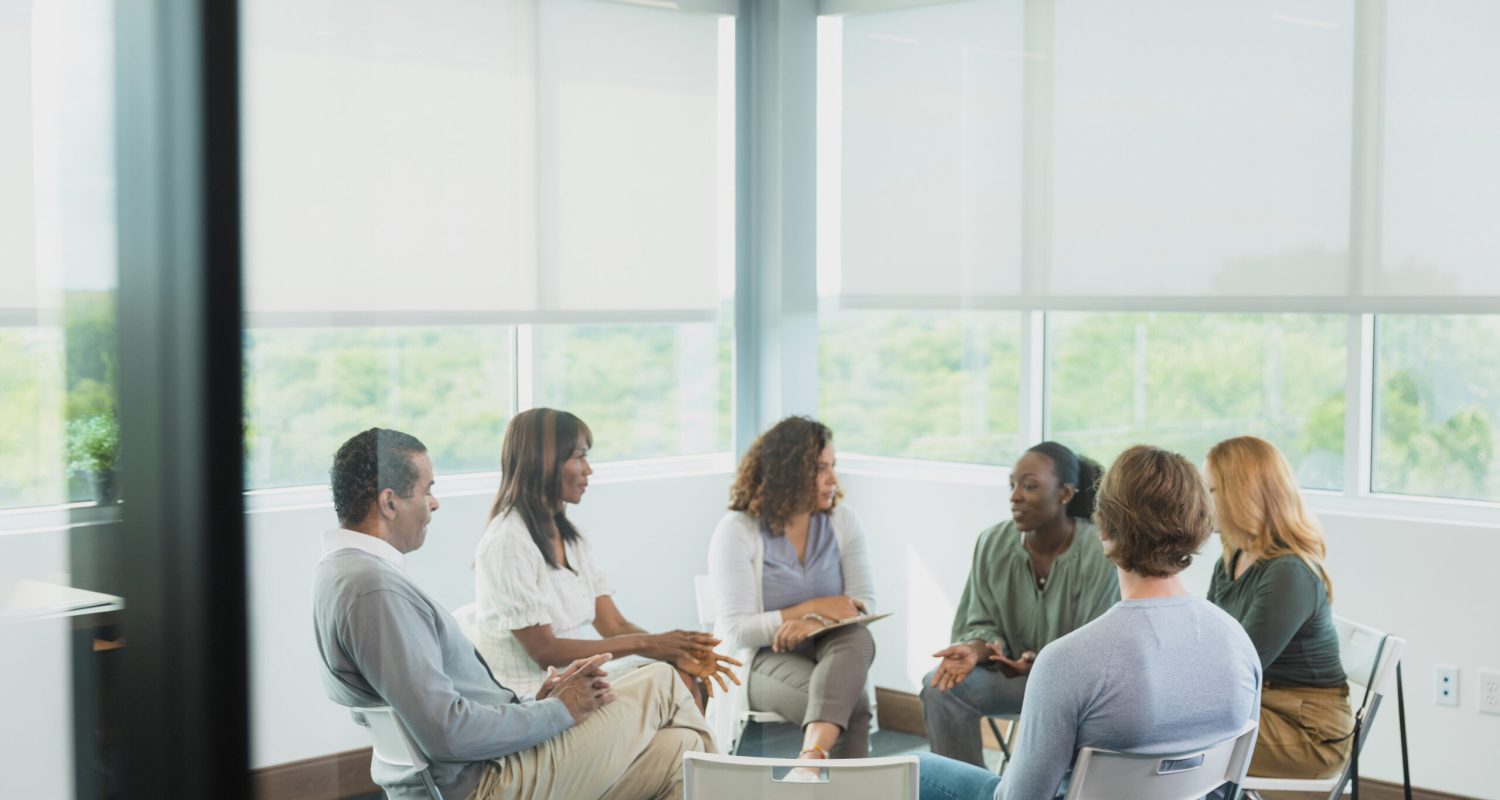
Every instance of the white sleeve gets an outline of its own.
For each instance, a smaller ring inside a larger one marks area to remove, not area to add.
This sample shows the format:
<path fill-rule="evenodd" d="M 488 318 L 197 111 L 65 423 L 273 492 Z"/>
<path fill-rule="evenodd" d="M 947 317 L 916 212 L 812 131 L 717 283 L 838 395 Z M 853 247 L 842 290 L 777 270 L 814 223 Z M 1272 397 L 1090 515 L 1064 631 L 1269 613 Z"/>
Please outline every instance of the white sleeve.
<path fill-rule="evenodd" d="M 868 612 L 875 612 L 875 591 L 873 571 L 871 567 L 868 541 L 858 518 L 852 510 L 840 505 L 835 511 L 834 521 L 836 533 L 843 529 L 843 534 L 839 539 L 841 567 L 845 594 L 863 604 Z"/>
<path fill-rule="evenodd" d="M 493 613 L 500 629 L 507 631 L 553 623 L 552 614 L 543 582 L 547 567 L 544 559 L 519 517 L 512 516 L 502 521 L 494 536 L 486 535 L 477 547 L 475 560 L 476 600 L 482 614 Z"/>
<path fill-rule="evenodd" d="M 716 626 L 734 649 L 768 647 L 781 623 L 779 610 L 763 611 L 758 603 L 755 582 L 753 541 L 748 538 L 742 515 L 732 512 L 721 519 L 712 537 L 709 553 L 709 577 L 714 588 L 717 617 Z"/>

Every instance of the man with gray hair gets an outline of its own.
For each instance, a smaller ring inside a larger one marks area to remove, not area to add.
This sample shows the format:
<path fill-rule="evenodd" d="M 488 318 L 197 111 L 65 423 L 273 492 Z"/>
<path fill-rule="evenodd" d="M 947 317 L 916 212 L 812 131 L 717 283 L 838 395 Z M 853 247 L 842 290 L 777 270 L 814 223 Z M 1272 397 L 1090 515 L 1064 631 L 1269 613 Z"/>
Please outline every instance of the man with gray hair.
<path fill-rule="evenodd" d="M 714 750 L 706 723 L 671 667 L 663 663 L 641 668 L 613 685 L 601 669 L 609 654 L 576 661 L 560 673 L 554 669 L 533 698 L 521 698 L 499 684 L 451 615 L 403 573 L 404 556 L 422 546 L 432 514 L 438 509 L 431 461 L 420 440 L 398 431 L 374 428 L 351 437 L 337 452 L 331 474 L 334 503 L 341 527 L 323 534 L 324 553 L 314 578 L 314 620 L 328 697 L 344 706 L 390 706 L 431 763 L 432 777 L 445 798 L 674 798 L 682 796 L 682 754 L 689 750 Z M 372 776 L 392 798 L 426 798 L 426 788 L 415 770 L 372 761 Z"/>

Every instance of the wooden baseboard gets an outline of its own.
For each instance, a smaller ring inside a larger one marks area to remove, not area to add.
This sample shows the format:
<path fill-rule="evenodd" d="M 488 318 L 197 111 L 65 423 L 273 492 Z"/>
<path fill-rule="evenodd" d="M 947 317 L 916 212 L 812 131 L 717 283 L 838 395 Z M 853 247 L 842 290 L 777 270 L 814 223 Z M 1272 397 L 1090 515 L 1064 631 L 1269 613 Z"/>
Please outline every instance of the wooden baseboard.
<path fill-rule="evenodd" d="M 926 737 L 922 714 L 920 696 L 907 691 L 876 687 L 878 721 L 881 729 L 901 732 Z M 1361 782 L 1361 796 L 1370 800 L 1401 800 L 1404 796 L 1401 785 L 1364 778 Z M 1464 797 L 1413 787 L 1413 800 L 1472 800 Z M 1271 792 L 1264 794 L 1265 800 L 1323 800 L 1327 795 L 1303 793 Z M 980 723 L 985 749 L 999 750 L 998 746 L 987 726 Z"/>
<path fill-rule="evenodd" d="M 1401 785 L 1372 779 L 1362 779 L 1360 783 L 1361 798 L 1365 800 L 1403 800 L 1404 794 Z M 1326 800 L 1327 795 L 1320 793 L 1276 792 L 1261 793 L 1265 800 Z M 1473 800 L 1466 797 L 1413 787 L 1412 794 L 1413 800 Z"/>
<path fill-rule="evenodd" d="M 926 732 L 921 710 L 921 702 L 919 696 L 910 692 L 877 687 L 876 694 L 878 721 L 880 729 L 900 732 L 925 737 Z M 980 726 L 982 745 L 984 749 L 999 751 L 1000 747 L 987 723 L 981 721 Z M 1003 735 L 1009 735 L 1009 722 L 1001 722 Z"/>
<path fill-rule="evenodd" d="M 371 749 L 365 748 L 274 766 L 252 771 L 253 796 L 258 800 L 340 800 L 374 794 L 379 797 L 381 790 L 370 778 Z"/>

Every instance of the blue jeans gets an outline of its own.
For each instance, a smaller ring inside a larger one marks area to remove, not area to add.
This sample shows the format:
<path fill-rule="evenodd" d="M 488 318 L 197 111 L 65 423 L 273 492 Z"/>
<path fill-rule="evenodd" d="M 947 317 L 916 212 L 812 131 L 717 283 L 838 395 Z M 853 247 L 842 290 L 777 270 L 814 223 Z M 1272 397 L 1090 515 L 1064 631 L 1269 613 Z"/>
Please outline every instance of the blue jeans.
<path fill-rule="evenodd" d="M 991 800 L 1000 782 L 999 776 L 987 770 L 959 761 L 927 753 L 919 753 L 920 800 Z"/>
<path fill-rule="evenodd" d="M 1028 677 L 1007 678 L 997 670 L 976 667 L 963 682 L 946 692 L 941 692 L 931 686 L 933 673 L 929 672 L 923 679 L 921 692 L 922 710 L 932 752 L 979 767 L 984 767 L 979 720 L 986 714 L 1020 713 Z"/>

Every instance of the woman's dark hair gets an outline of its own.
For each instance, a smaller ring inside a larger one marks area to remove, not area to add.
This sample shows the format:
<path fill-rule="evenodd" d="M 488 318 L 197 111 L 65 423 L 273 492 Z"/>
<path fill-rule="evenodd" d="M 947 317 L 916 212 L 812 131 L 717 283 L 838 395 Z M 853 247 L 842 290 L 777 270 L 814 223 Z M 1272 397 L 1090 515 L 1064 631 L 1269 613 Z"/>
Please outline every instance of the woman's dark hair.
<path fill-rule="evenodd" d="M 1095 509 L 1098 483 L 1103 473 L 1102 467 L 1095 461 L 1085 456 L 1079 456 L 1067 447 L 1054 441 L 1045 441 L 1028 449 L 1027 452 L 1037 453 L 1048 458 L 1053 463 L 1053 471 L 1060 484 L 1070 484 L 1075 487 L 1075 493 L 1065 510 L 1069 517 L 1091 520 Z"/>
<path fill-rule="evenodd" d="M 329 474 L 335 510 L 341 525 L 347 528 L 363 522 L 372 504 L 385 489 L 389 488 L 402 498 L 410 498 L 419 474 L 410 457 L 427 451 L 425 445 L 413 436 L 398 431 L 376 427 L 361 432 L 348 439 L 337 451 Z"/>
<path fill-rule="evenodd" d="M 592 434 L 587 425 L 572 413 L 548 408 L 534 408 L 517 414 L 507 426 L 501 456 L 502 481 L 489 514 L 489 520 L 511 511 L 518 513 L 548 566 L 555 569 L 560 568 L 553 554 L 550 537 L 557 535 L 567 544 L 579 538 L 576 528 L 567 520 L 562 495 L 561 468 L 583 441 L 585 448 L 592 447 Z"/>
<path fill-rule="evenodd" d="M 829 427 L 808 417 L 792 416 L 782 420 L 755 440 L 740 462 L 735 481 L 730 490 L 730 510 L 746 512 L 765 523 L 773 535 L 780 536 L 786 523 L 792 516 L 817 508 L 817 482 L 818 460 L 822 450 L 832 443 L 833 435 Z M 836 490 L 833 504 L 842 496 L 842 490 Z"/>

